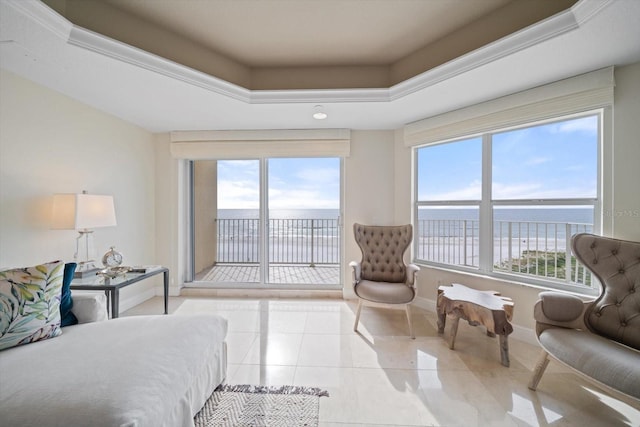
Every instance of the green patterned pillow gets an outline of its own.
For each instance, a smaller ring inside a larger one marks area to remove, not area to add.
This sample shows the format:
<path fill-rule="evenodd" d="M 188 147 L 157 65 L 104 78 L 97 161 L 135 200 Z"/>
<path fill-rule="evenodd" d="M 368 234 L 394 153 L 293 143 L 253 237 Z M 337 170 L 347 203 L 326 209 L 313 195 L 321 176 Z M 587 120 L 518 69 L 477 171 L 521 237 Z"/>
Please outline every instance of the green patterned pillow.
<path fill-rule="evenodd" d="M 60 303 L 64 264 L 61 260 L 33 267 L 0 271 L 0 350 L 49 338 L 55 337 L 61 334 L 60 323 Z"/>

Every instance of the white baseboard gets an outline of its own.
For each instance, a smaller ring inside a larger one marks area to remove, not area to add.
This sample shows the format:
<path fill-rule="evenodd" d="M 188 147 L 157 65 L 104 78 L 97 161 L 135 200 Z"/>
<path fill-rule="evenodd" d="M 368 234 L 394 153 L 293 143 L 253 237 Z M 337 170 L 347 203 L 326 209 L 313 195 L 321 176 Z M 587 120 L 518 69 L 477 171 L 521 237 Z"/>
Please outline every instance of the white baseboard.
<path fill-rule="evenodd" d="M 514 331 L 509 337 L 530 344 L 538 346 L 538 344 L 535 333 L 532 329 L 520 326 L 516 324 L 512 324 Z M 436 301 L 421 297 L 418 296 L 414 301 L 413 305 L 432 313 L 436 313 Z"/>
<path fill-rule="evenodd" d="M 155 287 L 151 287 L 140 292 L 137 292 L 124 299 L 121 298 L 119 302 L 119 312 L 121 313 L 142 303 L 156 296 L 156 292 Z"/>
<path fill-rule="evenodd" d="M 413 305 L 435 314 L 436 311 L 436 302 L 435 300 L 431 300 L 423 297 L 417 296 L 413 303 Z"/>

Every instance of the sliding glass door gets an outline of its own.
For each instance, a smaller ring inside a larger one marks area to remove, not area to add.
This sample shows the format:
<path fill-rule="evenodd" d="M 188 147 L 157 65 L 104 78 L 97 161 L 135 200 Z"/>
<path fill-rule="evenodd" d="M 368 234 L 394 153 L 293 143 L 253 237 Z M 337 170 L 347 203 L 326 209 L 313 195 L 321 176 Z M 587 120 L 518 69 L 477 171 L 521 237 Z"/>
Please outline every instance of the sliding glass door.
<path fill-rule="evenodd" d="M 331 285 L 339 283 L 340 259 L 340 158 L 276 158 L 267 160 L 268 174 L 268 243 L 266 248 L 268 255 L 267 282 L 273 284 Z"/>
<path fill-rule="evenodd" d="M 195 267 L 195 281 L 218 283 L 260 283 L 261 242 L 260 201 L 260 160 L 205 160 L 194 162 L 193 179 L 193 232 Z"/>
<path fill-rule="evenodd" d="M 252 160 L 201 160 L 193 162 L 193 225 L 192 229 L 194 281 L 202 284 L 227 287 L 250 287 L 299 286 L 304 289 L 315 288 L 339 287 L 341 239 L 340 213 L 341 163 L 340 158 L 264 158 Z"/>

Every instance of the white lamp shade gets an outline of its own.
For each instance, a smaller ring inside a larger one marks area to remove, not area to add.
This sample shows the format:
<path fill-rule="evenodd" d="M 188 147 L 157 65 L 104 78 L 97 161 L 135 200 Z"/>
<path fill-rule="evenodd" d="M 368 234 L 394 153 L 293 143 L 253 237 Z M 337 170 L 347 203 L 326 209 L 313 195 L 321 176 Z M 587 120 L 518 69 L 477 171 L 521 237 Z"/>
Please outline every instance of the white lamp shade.
<path fill-rule="evenodd" d="M 104 195 L 74 194 L 55 194 L 53 198 L 52 225 L 52 229 L 72 229 L 79 230 L 112 226 L 116 226 L 116 218 L 113 197 Z"/>

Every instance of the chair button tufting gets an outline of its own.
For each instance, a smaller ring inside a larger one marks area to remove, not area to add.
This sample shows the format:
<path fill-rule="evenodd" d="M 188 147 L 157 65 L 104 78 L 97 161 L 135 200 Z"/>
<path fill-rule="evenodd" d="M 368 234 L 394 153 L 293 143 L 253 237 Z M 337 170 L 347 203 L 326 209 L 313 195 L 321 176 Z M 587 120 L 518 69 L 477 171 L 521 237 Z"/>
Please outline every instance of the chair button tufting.
<path fill-rule="evenodd" d="M 620 269 L 618 272 L 621 274 L 624 274 L 625 272 L 625 270 L 624 269 Z"/>
<path fill-rule="evenodd" d="M 596 260 L 595 258 L 592 263 L 595 264 L 599 263 L 598 262 L 597 258 Z"/>
<path fill-rule="evenodd" d="M 629 293 L 635 293 L 635 288 L 633 288 L 629 290 Z"/>
<path fill-rule="evenodd" d="M 615 305 L 617 306 L 615 307 L 620 307 L 621 305 L 620 301 L 619 303 L 618 301 Z"/>
<path fill-rule="evenodd" d="M 601 313 L 599 312 L 598 312 L 594 314 L 598 317 L 601 317 Z"/>
<path fill-rule="evenodd" d="M 615 255 L 619 252 L 615 249 L 614 249 L 610 252 L 614 255 Z"/>
<path fill-rule="evenodd" d="M 627 323 L 625 322 L 621 322 L 621 324 L 620 325 L 624 327 L 628 326 L 627 325 Z"/>

